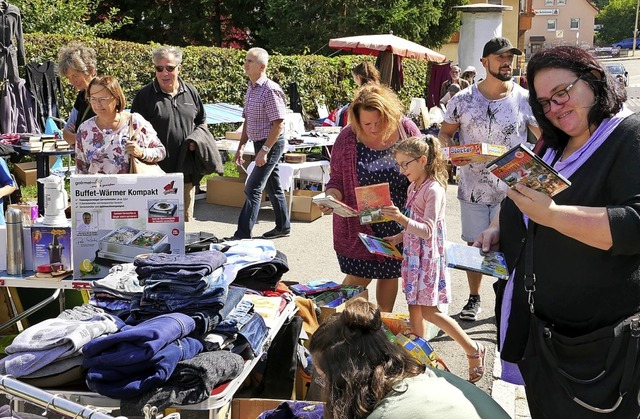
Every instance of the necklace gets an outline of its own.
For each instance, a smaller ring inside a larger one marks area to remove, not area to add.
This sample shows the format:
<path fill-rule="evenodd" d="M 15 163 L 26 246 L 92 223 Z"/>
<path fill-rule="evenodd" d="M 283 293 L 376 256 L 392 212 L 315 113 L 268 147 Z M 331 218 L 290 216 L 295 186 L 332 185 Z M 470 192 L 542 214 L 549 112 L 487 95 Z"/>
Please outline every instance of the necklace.
<path fill-rule="evenodd" d="M 96 124 L 101 130 L 106 131 L 110 131 L 116 129 L 117 129 L 120 124 L 121 118 L 121 113 L 117 112 L 119 113 L 116 113 L 115 117 L 111 122 L 107 123 L 103 123 L 100 118 L 101 117 L 96 117 Z"/>

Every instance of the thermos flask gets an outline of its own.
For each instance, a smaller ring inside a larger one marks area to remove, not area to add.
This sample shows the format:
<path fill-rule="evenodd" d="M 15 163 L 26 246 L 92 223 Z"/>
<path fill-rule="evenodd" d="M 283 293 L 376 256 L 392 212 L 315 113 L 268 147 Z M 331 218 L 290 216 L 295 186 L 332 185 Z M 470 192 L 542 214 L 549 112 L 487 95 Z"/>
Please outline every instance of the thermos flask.
<path fill-rule="evenodd" d="M 24 258 L 23 239 L 22 216 L 22 211 L 16 208 L 8 208 L 6 212 L 6 224 L 7 238 L 6 242 L 7 246 L 7 273 L 11 275 L 16 275 L 24 273 Z"/>

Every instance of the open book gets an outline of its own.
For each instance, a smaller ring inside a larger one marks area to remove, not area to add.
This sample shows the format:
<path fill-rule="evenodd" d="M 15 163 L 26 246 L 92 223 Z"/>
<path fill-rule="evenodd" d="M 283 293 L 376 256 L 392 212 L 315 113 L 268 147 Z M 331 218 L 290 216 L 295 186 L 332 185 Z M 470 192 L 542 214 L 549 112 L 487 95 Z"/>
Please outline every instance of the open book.
<path fill-rule="evenodd" d="M 389 183 L 381 183 L 377 184 L 357 187 L 355 189 L 356 200 L 358 208 L 360 223 L 364 225 L 366 224 L 391 221 L 383 215 L 380 207 L 393 205 L 390 192 Z"/>
<path fill-rule="evenodd" d="M 318 205 L 321 205 L 327 207 L 332 208 L 334 213 L 340 216 L 345 217 L 353 217 L 358 216 L 358 211 L 344 203 L 336 199 L 332 196 L 317 195 L 312 198 L 312 202 Z"/>
<path fill-rule="evenodd" d="M 572 183 L 550 166 L 523 144 L 519 144 L 508 151 L 503 155 L 487 164 L 487 169 L 511 187 L 519 183 L 531 188 L 552 196 L 569 187 Z"/>
<path fill-rule="evenodd" d="M 502 279 L 508 279 L 509 273 L 504 256 L 501 252 L 491 251 L 486 253 L 482 253 L 481 249 L 463 244 L 450 242 L 446 242 L 445 247 L 445 257 L 448 266 L 453 268 L 470 271 L 477 272 Z"/>
<path fill-rule="evenodd" d="M 403 259 L 402 255 L 395 245 L 384 239 L 362 233 L 358 233 L 359 237 L 369 252 L 375 254 L 396 259 Z"/>

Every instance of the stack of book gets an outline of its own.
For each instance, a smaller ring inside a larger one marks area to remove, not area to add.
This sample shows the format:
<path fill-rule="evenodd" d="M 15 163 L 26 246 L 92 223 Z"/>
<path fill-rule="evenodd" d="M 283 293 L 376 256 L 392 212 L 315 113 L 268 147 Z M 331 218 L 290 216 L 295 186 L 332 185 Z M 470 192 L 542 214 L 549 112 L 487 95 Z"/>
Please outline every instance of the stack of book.
<path fill-rule="evenodd" d="M 56 149 L 59 150 L 66 150 L 70 148 L 70 145 L 64 140 L 57 140 L 56 143 Z"/>
<path fill-rule="evenodd" d="M 42 140 L 42 151 L 45 152 L 52 152 L 56 150 L 56 146 L 57 140 L 55 137 L 49 138 L 42 137 L 41 142 Z"/>
<path fill-rule="evenodd" d="M 43 143 L 41 137 L 37 136 L 29 136 L 21 138 L 20 144 L 22 149 L 31 152 L 41 152 L 43 148 Z"/>

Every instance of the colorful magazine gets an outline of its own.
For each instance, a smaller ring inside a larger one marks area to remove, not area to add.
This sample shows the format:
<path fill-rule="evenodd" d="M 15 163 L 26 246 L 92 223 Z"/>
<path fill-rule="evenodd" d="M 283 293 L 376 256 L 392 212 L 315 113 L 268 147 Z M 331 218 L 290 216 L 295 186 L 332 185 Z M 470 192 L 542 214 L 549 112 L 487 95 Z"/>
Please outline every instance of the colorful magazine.
<path fill-rule="evenodd" d="M 312 198 L 312 202 L 318 205 L 321 205 L 327 207 L 332 208 L 334 213 L 342 217 L 353 217 L 358 216 L 358 211 L 344 203 L 336 199 L 332 196 L 323 196 L 319 195 Z"/>
<path fill-rule="evenodd" d="M 391 221 L 382 214 L 381 209 L 384 206 L 388 206 L 393 205 L 390 192 L 389 183 L 381 183 L 372 185 L 356 187 L 355 190 L 356 200 L 358 208 L 360 223 L 364 225 L 374 223 Z"/>
<path fill-rule="evenodd" d="M 340 290 L 340 284 L 330 280 L 315 280 L 309 282 L 305 284 L 295 284 L 288 287 L 295 293 L 299 295 L 311 295 L 333 290 Z"/>
<path fill-rule="evenodd" d="M 403 259 L 402 254 L 397 248 L 397 247 L 388 241 L 380 238 L 362 233 L 358 233 L 361 240 L 369 252 L 375 254 L 396 259 Z"/>
<path fill-rule="evenodd" d="M 570 181 L 560 174 L 535 154 L 525 145 L 519 144 L 500 157 L 487 164 L 487 168 L 496 176 L 506 183 L 510 188 L 519 183 L 548 195 L 553 196 L 570 186 Z"/>
<path fill-rule="evenodd" d="M 508 279 L 509 273 L 504 256 L 501 252 L 491 251 L 484 253 L 479 248 L 457 243 L 450 242 L 446 242 L 445 247 L 445 258 L 449 267 L 469 271 L 477 272 L 502 279 Z"/>

